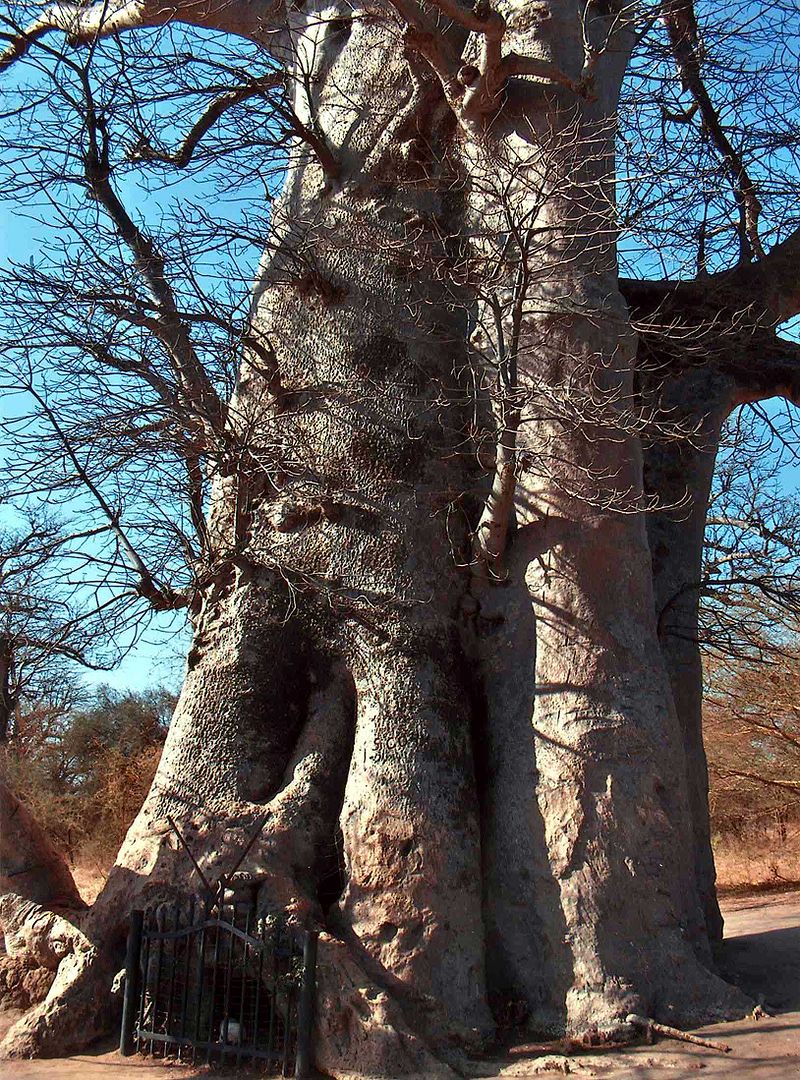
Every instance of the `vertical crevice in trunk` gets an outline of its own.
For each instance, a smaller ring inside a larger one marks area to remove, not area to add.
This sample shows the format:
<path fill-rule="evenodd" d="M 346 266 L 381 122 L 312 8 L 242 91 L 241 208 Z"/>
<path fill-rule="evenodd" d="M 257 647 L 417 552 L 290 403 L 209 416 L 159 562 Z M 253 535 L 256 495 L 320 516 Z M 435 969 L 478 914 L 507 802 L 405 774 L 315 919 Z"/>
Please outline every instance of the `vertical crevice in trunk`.
<path fill-rule="evenodd" d="M 321 845 L 317 874 L 317 896 L 323 915 L 327 919 L 328 914 L 340 901 L 347 885 L 347 872 L 344 854 L 344 842 L 341 827 L 337 821 L 332 830 L 329 839 Z"/>
<path fill-rule="evenodd" d="M 267 806 L 270 816 L 262 842 L 249 862 L 248 873 L 264 879 L 263 894 L 264 906 L 291 906 L 291 901 L 275 888 L 276 879 L 298 889 L 314 908 L 313 917 L 320 922 L 324 912 L 319 904 L 321 876 L 325 871 L 331 837 L 335 832 L 351 761 L 355 726 L 355 697 L 352 677 L 339 658 L 318 656 L 313 663 L 312 676 L 315 687 L 310 697 L 307 716 L 278 791 Z"/>
<path fill-rule="evenodd" d="M 538 778 L 535 738 L 532 722 L 535 693 L 536 632 L 534 611 L 526 581 L 527 566 L 536 557 L 535 537 L 529 530 L 515 533 L 506 555 L 506 578 L 501 583 L 484 580 L 474 588 L 479 605 L 476 620 L 478 663 L 487 712 L 484 740 L 486 786 L 482 803 L 482 845 L 487 978 L 490 999 L 501 1032 L 518 1026 L 543 1035 L 562 1034 L 567 1025 L 566 996 L 572 981 L 572 962 L 566 943 L 567 926 L 561 908 L 558 886 L 550 867 L 543 818 L 536 796 Z"/>
<path fill-rule="evenodd" d="M 317 898 L 324 920 L 341 899 L 348 883 L 343 838 L 340 821 L 348 776 L 353 754 L 356 720 L 355 687 L 350 673 L 339 663 L 330 678 L 341 716 L 340 723 L 326 725 L 326 743 L 318 752 L 331 762 L 324 809 L 315 827 L 317 837 L 315 870 Z"/>

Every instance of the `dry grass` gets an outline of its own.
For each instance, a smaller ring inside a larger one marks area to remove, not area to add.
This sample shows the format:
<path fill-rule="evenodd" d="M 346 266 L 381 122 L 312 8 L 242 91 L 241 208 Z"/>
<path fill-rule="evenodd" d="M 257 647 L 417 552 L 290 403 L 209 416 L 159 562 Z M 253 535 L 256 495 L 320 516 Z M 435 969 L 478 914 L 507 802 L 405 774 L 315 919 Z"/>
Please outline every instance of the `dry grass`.
<path fill-rule="evenodd" d="M 717 870 L 717 880 L 720 891 L 741 891 L 749 889 L 783 888 L 800 883 L 800 822 L 784 825 L 770 824 L 762 827 L 746 829 L 739 833 L 726 833 L 714 837 L 714 848 Z"/>

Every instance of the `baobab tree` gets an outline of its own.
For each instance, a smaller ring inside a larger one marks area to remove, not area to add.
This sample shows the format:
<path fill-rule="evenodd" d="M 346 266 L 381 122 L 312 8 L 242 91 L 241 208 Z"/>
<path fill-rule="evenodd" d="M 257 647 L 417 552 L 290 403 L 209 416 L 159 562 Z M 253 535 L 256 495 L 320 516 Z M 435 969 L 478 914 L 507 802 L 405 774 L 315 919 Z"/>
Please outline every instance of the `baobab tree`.
<path fill-rule="evenodd" d="M 195 872 L 167 821 L 177 820 L 206 876 L 215 877 L 264 811 L 268 820 L 236 880 L 258 886 L 259 904 L 322 927 L 317 1059 L 327 1071 L 442 1074 L 492 1035 L 498 1015 L 513 1014 L 528 1030 L 577 1031 L 637 1012 L 682 1023 L 742 1014 L 747 1002 L 713 972 L 711 945 L 722 933 L 713 887 L 696 640 L 667 632 L 695 621 L 704 521 L 717 440 L 725 414 L 742 402 L 797 392 L 797 347 L 776 329 L 798 310 L 797 248 L 788 190 L 772 184 L 780 159 L 794 160 L 797 138 L 790 118 L 759 110 L 764 79 L 731 102 L 730 70 L 762 66 L 767 35 L 774 82 L 792 58 L 791 12 L 779 2 L 731 16 L 717 41 L 717 13 L 677 0 L 661 3 L 416 3 L 140 2 L 54 6 L 9 28 L 5 78 L 29 63 L 54 80 L 72 126 L 58 115 L 60 183 L 82 187 L 115 259 L 97 242 L 68 276 L 35 265 L 14 272 L 29 333 L 18 338 L 18 368 L 72 474 L 90 487 L 143 601 L 189 610 L 194 628 L 185 681 L 154 783 L 98 902 L 65 936 L 71 945 L 47 1001 L 9 1032 L 6 1054 L 53 1054 L 84 1043 L 110 1022 L 110 986 L 129 909 L 193 889 Z M 197 272 L 175 277 L 175 252 L 192 258 L 185 231 L 163 243 L 126 203 L 126 166 L 189 167 L 231 113 L 235 141 L 262 156 L 266 192 L 282 177 L 246 317 L 235 319 L 217 289 L 202 293 Z M 91 460 L 92 438 L 123 459 L 127 436 L 157 429 L 182 467 L 189 579 L 171 584 L 165 558 L 149 564 Z M 686 250 L 653 280 L 619 275 L 619 217 L 646 224 L 671 184 L 664 162 L 688 173 L 675 232 Z M 35 380 L 35 353 L 68 353 L 72 379 L 105 377 L 117 400 L 133 394 L 123 426 L 89 430 L 108 403 L 92 401 L 68 425 Z M 197 98 L 196 70 L 215 71 L 215 96 L 171 150 L 154 130 L 177 86 Z M 642 182 L 616 211 L 618 110 Z M 144 28 L 194 26 L 172 51 L 124 52 Z M 28 910 L 5 898 L 2 916 L 35 938 Z M 753 125 L 761 166 L 729 116 Z M 763 115 L 777 124 L 782 140 L 763 148 Z M 26 123 L 38 101 L 36 82 L 23 86 Z M 159 75 L 150 100 L 140 97 L 148 63 Z M 262 128 L 245 118 L 253 102 L 270 113 Z M 239 368 L 230 394 L 223 359 L 234 354 Z M 45 153 L 34 143 L 39 190 Z M 661 126 L 635 123 L 655 108 Z"/>

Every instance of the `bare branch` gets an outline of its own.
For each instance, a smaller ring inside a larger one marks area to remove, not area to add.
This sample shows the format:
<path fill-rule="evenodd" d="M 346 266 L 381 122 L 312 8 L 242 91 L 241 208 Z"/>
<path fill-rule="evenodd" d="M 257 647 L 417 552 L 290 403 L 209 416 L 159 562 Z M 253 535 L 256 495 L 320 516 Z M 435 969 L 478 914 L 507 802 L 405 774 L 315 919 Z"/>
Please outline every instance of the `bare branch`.
<path fill-rule="evenodd" d="M 513 510 L 516 485 L 516 455 L 517 439 L 521 417 L 521 408 L 515 398 L 517 387 L 515 353 L 519 342 L 511 341 L 507 346 L 502 311 L 496 295 L 487 301 L 494 317 L 498 356 L 498 375 L 500 398 L 495 466 L 491 491 L 487 498 L 475 533 L 474 546 L 479 565 L 494 577 L 499 577 Z"/>
<path fill-rule="evenodd" d="M 716 772 L 723 777 L 730 776 L 751 781 L 765 786 L 778 788 L 786 790 L 800 791 L 800 780 L 783 780 L 771 778 L 750 772 L 721 767 L 717 767 Z"/>
<path fill-rule="evenodd" d="M 456 0 L 430 0 L 432 6 L 437 8 L 459 25 L 470 31 L 499 40 L 504 36 L 506 29 L 505 20 L 501 14 L 492 8 L 487 0 L 480 0 L 471 8 L 465 7 Z"/>
<path fill-rule="evenodd" d="M 679 75 L 684 86 L 691 94 L 698 108 L 707 132 L 726 166 L 740 213 L 740 248 L 742 261 L 749 261 L 753 255 L 762 259 L 764 254 L 759 235 L 759 221 L 761 207 L 756 190 L 741 156 L 731 143 L 712 102 L 701 73 L 701 61 L 698 28 L 692 0 L 663 0 L 662 15 L 669 36 Z"/>
<path fill-rule="evenodd" d="M 187 327 L 182 319 L 166 271 L 165 261 L 155 245 L 133 221 L 111 184 L 108 142 L 104 125 L 95 109 L 88 77 L 83 79 L 87 105 L 86 120 L 89 144 L 85 157 L 85 177 L 90 190 L 109 215 L 120 237 L 133 256 L 134 264 L 141 275 L 158 312 L 154 328 L 171 358 L 181 391 L 206 426 L 210 435 L 222 436 L 224 430 L 226 410 L 195 351 Z"/>
<path fill-rule="evenodd" d="M 156 149 L 143 137 L 131 154 L 131 161 L 159 161 L 182 168 L 188 165 L 199 142 L 225 113 L 229 109 L 252 97 L 283 85 L 285 81 L 285 73 L 277 72 L 258 79 L 247 85 L 232 90 L 220 95 L 208 108 L 196 122 L 177 150 L 170 153 Z"/>
<path fill-rule="evenodd" d="M 229 32 L 266 44 L 271 36 L 283 29 L 284 5 L 274 1 L 262 6 L 242 0 L 188 0 L 182 3 L 163 3 L 158 0 L 102 0 L 95 4 L 55 3 L 46 8 L 42 15 L 27 27 L 21 29 L 6 19 L 10 32 L 3 35 L 9 44 L 0 56 L 0 70 L 26 55 L 34 43 L 52 31 L 65 32 L 71 45 L 88 44 L 100 38 L 139 28 L 163 26 L 174 21 Z"/>
<path fill-rule="evenodd" d="M 93 496 L 98 505 L 105 515 L 131 566 L 138 578 L 137 593 L 149 601 L 155 611 L 176 610 L 186 606 L 188 602 L 188 597 L 156 582 L 122 528 L 118 514 L 112 508 L 97 485 L 93 481 L 77 456 L 67 436 L 47 401 L 31 384 L 27 390 L 36 401 L 55 433 L 81 481 Z"/>

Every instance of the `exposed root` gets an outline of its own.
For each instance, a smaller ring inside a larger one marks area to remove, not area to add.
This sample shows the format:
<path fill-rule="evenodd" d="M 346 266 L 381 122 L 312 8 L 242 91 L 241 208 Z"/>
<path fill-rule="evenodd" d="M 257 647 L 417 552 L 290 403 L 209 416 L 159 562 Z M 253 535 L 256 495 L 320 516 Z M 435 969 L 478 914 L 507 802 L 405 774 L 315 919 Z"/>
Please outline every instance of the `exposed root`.
<path fill-rule="evenodd" d="M 13 960 L 30 964 L 51 973 L 56 973 L 46 997 L 11 1028 L 0 1046 L 0 1058 L 18 1058 L 55 1056 L 81 1048 L 109 1029 L 116 1005 L 110 993 L 111 969 L 107 958 L 101 955 L 79 928 L 64 918 L 14 894 L 8 894 L 0 898 L 0 923 L 3 927 L 8 955 Z"/>
<path fill-rule="evenodd" d="M 419 1074 L 428 1077 L 456 1077 L 456 1073 L 437 1057 L 423 1039 L 410 1028 L 397 1000 L 371 981 L 354 959 L 345 944 L 327 935 L 321 935 L 317 974 L 318 991 L 316 1057 L 318 1068 L 341 1078 L 349 1074 L 392 1077 Z M 340 1071 L 342 1061 L 347 1063 L 347 1074 Z"/>
<path fill-rule="evenodd" d="M 88 943 L 75 924 L 63 917 L 17 894 L 8 893 L 0 898 L 0 923 L 5 939 L 6 951 L 9 957 L 24 959 L 32 964 L 55 972 L 65 956 Z"/>

